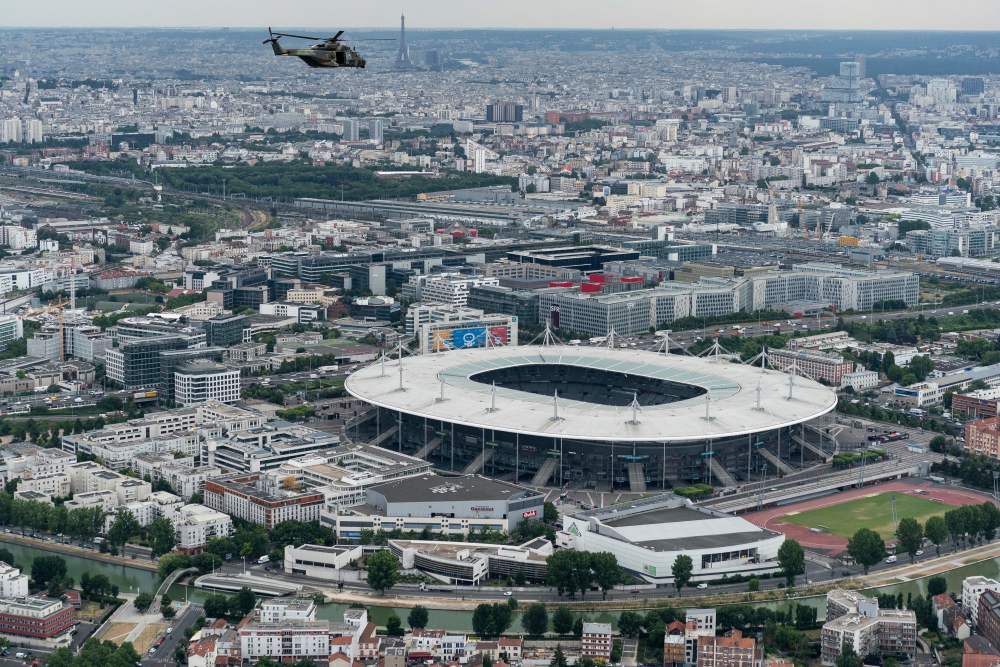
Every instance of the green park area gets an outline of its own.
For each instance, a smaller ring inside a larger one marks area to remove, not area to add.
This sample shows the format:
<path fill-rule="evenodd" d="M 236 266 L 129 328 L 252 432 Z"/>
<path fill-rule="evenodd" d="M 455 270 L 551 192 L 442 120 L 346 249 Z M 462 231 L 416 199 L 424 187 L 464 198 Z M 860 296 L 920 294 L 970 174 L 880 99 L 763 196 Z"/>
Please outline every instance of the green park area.
<path fill-rule="evenodd" d="M 825 532 L 849 538 L 859 529 L 868 528 L 878 533 L 885 539 L 891 538 L 895 530 L 891 498 L 895 498 L 896 521 L 903 518 L 914 518 L 923 525 L 930 516 L 941 515 L 954 507 L 945 503 L 920 496 L 900 493 L 884 493 L 860 498 L 843 503 L 787 515 L 779 519 L 783 523 L 789 523 L 819 529 Z"/>

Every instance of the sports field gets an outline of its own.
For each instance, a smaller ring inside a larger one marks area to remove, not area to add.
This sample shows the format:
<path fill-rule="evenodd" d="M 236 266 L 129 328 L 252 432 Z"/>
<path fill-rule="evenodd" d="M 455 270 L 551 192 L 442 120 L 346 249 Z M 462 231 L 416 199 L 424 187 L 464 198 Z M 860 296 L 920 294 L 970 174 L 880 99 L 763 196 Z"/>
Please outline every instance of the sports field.
<path fill-rule="evenodd" d="M 891 498 L 895 496 L 896 514 L 897 520 L 910 517 L 916 519 L 922 524 L 931 516 L 943 514 L 954 507 L 939 500 L 905 493 L 880 493 L 854 499 L 843 503 L 787 514 L 780 518 L 780 522 L 794 524 L 849 538 L 860 528 L 868 528 L 877 532 L 885 539 L 893 536 L 895 528 L 892 518 Z"/>

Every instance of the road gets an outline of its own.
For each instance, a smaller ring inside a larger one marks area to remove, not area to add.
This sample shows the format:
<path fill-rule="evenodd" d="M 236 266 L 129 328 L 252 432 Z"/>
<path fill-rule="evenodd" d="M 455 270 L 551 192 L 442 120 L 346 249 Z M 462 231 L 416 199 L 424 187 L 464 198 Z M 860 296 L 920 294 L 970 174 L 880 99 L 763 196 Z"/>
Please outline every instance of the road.
<path fill-rule="evenodd" d="M 182 609 L 172 622 L 173 631 L 165 636 L 161 645 L 155 648 L 152 653 L 148 652 L 141 660 L 142 667 L 174 667 L 178 664 L 174 657 L 177 647 L 186 646 L 185 630 L 192 627 L 199 616 L 203 615 L 203 609 L 201 605 L 191 603 Z"/>

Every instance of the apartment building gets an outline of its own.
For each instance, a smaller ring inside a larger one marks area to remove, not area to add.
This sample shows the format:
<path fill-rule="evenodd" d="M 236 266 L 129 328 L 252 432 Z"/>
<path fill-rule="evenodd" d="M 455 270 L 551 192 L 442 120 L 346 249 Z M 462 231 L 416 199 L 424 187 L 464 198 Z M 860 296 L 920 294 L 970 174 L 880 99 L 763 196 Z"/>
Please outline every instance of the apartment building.
<path fill-rule="evenodd" d="M 613 639 L 613 633 L 611 625 L 607 623 L 584 622 L 581 637 L 581 657 L 610 662 Z"/>
<path fill-rule="evenodd" d="M 1000 593 L 1000 582 L 993 579 L 981 576 L 972 576 L 964 579 L 962 583 L 962 597 L 961 595 L 962 608 L 973 627 L 977 627 L 977 622 L 979 606 L 979 600 L 981 596 L 985 591 L 989 590 L 995 593 Z"/>
<path fill-rule="evenodd" d="M 763 654 L 762 647 L 758 647 L 755 639 L 743 636 L 739 630 L 734 629 L 724 636 L 702 636 L 698 637 L 697 662 L 697 667 L 760 667 Z"/>
<path fill-rule="evenodd" d="M 1000 459 L 1000 416 L 967 422 L 964 427 L 964 433 L 965 441 L 962 448 L 968 453 L 987 457 L 993 459 Z"/>
<path fill-rule="evenodd" d="M 912 655 L 916 652 L 917 621 L 912 610 L 880 610 L 876 599 L 866 597 L 856 592 L 836 589 L 827 594 L 827 620 L 821 631 L 821 661 L 823 665 L 833 665 L 846 647 L 850 647 L 859 656 L 887 654 Z"/>
<path fill-rule="evenodd" d="M 29 576 L 21 572 L 20 569 L 4 562 L 0 561 L 0 599 L 8 599 L 26 597 L 29 592 Z"/>
<path fill-rule="evenodd" d="M 269 529 L 284 521 L 293 520 L 306 522 L 318 520 L 324 503 L 324 494 L 311 491 L 301 492 L 283 488 L 276 476 L 263 473 L 231 475 L 227 477 L 206 481 L 204 489 L 205 505 L 225 514 L 264 526 Z"/>
<path fill-rule="evenodd" d="M 771 367 L 779 370 L 786 371 L 796 367 L 798 373 L 806 376 L 814 380 L 823 382 L 834 387 L 840 387 L 845 376 L 854 372 L 855 368 L 854 362 L 848 361 L 837 355 L 806 351 L 795 351 L 778 349 L 768 350 L 768 361 Z"/>
<path fill-rule="evenodd" d="M 202 550 L 209 540 L 219 537 L 225 537 L 232 534 L 232 521 L 229 515 L 198 504 L 189 504 L 181 507 L 169 517 L 174 528 L 177 550 L 187 553 L 198 553 Z"/>

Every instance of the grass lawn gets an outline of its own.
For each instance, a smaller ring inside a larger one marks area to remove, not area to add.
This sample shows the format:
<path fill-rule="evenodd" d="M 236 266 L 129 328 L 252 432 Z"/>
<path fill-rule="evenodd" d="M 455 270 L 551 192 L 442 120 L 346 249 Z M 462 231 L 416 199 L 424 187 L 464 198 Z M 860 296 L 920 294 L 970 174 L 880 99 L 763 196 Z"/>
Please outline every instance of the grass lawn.
<path fill-rule="evenodd" d="M 865 527 L 876 531 L 885 539 L 894 536 L 895 527 L 893 523 L 890 497 L 895 495 L 897 519 L 912 517 L 923 523 L 931 516 L 942 514 L 953 507 L 941 502 L 918 496 L 900 493 L 885 493 L 868 497 L 860 498 L 836 505 L 786 515 L 779 520 L 783 523 L 790 523 L 812 528 L 820 528 L 827 532 L 849 538 L 859 529 Z"/>

